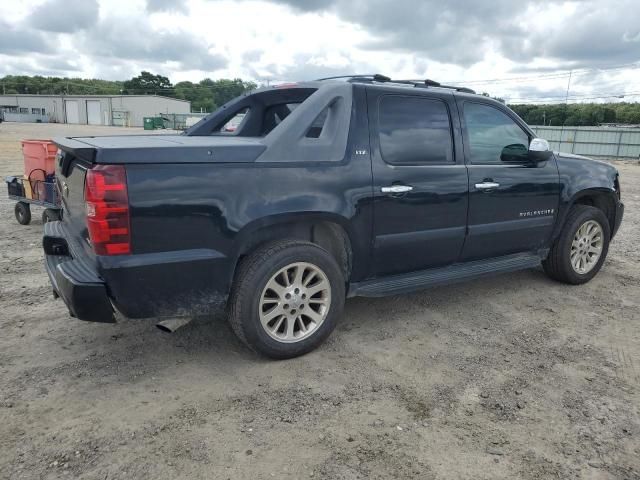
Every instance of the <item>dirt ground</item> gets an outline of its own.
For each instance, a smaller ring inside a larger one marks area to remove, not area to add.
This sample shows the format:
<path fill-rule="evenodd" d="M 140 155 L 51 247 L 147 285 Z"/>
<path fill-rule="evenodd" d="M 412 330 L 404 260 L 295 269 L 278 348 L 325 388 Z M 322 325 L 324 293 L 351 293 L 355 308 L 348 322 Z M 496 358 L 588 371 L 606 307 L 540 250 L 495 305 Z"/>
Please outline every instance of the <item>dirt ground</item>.
<path fill-rule="evenodd" d="M 140 478 L 240 479 L 363 478 L 478 479 L 640 479 L 640 166 L 636 162 L 618 163 L 627 215 L 602 272 L 589 284 L 577 287 L 554 283 L 539 268 L 388 299 L 349 299 L 342 323 L 322 348 L 300 359 L 276 362 L 257 357 L 237 342 L 223 318 L 199 320 L 171 335 L 156 330 L 152 319 L 103 326 L 70 319 L 61 300 L 53 300 L 43 261 L 39 210 L 30 226 L 19 226 L 13 216 L 13 202 L 0 195 L 0 479 L 75 478 L 107 480 Z M 0 176 L 21 171 L 19 138 L 79 134 L 143 133 L 134 129 L 57 125 L 4 124 L 0 124 Z"/>

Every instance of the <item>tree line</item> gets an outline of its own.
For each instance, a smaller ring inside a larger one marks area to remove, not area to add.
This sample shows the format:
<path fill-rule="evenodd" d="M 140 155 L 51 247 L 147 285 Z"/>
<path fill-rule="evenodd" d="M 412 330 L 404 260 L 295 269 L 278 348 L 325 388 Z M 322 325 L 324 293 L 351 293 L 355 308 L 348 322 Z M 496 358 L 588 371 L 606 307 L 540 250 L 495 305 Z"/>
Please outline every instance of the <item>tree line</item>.
<path fill-rule="evenodd" d="M 211 112 L 233 98 L 258 87 L 256 83 L 239 79 L 222 79 L 214 80 L 206 78 L 198 82 L 183 81 L 173 84 L 167 77 L 144 71 L 139 75 L 125 81 L 111 81 L 95 79 L 67 78 L 35 76 L 6 76 L 0 79 L 0 92 L 7 94 L 86 94 L 111 95 L 128 94 L 143 95 L 150 94 L 161 95 L 190 101 L 194 112 Z M 542 104 L 514 104 L 508 105 L 530 125 L 577 126 L 593 126 L 603 123 L 640 124 L 640 103 L 621 102 L 617 103 Z"/>
<path fill-rule="evenodd" d="M 577 126 L 596 126 L 603 123 L 634 124 L 640 124 L 640 103 L 619 102 L 621 103 L 604 103 L 554 104 L 541 104 L 537 105 L 527 104 L 513 104 L 509 105 L 528 125 Z"/>
<path fill-rule="evenodd" d="M 257 83 L 240 79 L 222 79 L 214 80 L 206 78 L 198 82 L 185 81 L 172 84 L 168 78 L 143 71 L 140 75 L 125 81 L 112 81 L 93 79 L 49 77 L 39 76 L 7 76 L 0 78 L 0 94 L 40 94 L 75 95 L 159 95 L 191 101 L 192 112 L 211 112 L 228 101 L 246 92 L 257 88 Z"/>

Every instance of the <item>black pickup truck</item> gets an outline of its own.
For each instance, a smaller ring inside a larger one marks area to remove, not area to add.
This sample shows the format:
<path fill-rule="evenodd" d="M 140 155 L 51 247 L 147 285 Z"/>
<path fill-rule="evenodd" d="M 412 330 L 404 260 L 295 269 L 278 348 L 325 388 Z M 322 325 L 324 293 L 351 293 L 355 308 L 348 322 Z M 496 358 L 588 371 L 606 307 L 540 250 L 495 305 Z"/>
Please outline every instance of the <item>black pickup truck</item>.
<path fill-rule="evenodd" d="M 624 213 L 617 171 L 611 164 L 555 152 L 505 105 L 464 88 L 443 86 L 431 81 L 400 81 L 377 75 L 323 80 L 259 89 L 231 101 L 181 135 L 152 135 L 60 138 L 56 174 L 63 205 L 62 221 L 46 223 L 43 242 L 47 269 L 55 295 L 63 298 L 72 316 L 89 321 L 114 322 L 117 316 L 181 319 L 226 309 L 235 334 L 252 349 L 274 358 L 295 357 L 316 348 L 335 328 L 346 297 L 392 295 L 495 273 L 542 266 L 551 278 L 572 284 L 586 283 L 599 271 Z"/>

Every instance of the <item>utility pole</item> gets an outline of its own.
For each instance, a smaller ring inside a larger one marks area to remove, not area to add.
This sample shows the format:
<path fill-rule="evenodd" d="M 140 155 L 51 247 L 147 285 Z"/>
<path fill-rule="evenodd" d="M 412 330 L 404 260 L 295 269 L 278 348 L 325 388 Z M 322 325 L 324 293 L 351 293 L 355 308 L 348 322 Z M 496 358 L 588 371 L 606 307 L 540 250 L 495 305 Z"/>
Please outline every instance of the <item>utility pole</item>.
<path fill-rule="evenodd" d="M 566 106 L 568 103 L 568 99 L 570 88 L 571 81 L 572 75 L 572 70 L 570 70 L 570 74 L 569 75 L 567 88 L 566 92 L 565 103 Z"/>
<path fill-rule="evenodd" d="M 560 140 L 559 144 L 559 148 L 561 147 L 563 131 L 566 123 L 568 106 L 568 100 L 572 75 L 572 70 L 570 70 L 567 87 L 565 99 L 565 106 L 563 118 L 563 122 L 561 128 Z"/>

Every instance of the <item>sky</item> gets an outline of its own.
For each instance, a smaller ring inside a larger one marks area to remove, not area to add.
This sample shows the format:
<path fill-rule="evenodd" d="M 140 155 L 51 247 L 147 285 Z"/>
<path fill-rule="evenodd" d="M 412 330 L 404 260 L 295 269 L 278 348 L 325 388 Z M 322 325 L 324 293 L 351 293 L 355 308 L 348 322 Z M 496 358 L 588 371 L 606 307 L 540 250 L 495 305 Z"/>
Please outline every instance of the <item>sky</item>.
<path fill-rule="evenodd" d="M 514 103 L 564 102 L 569 86 L 569 101 L 640 101 L 640 0 L 264 0 L 2 0 L 0 20 L 0 76 L 21 74 L 126 80 L 144 70 L 168 76 L 173 83 L 185 80 L 198 81 L 204 78 L 241 78 L 262 84 L 304 80 L 336 75 L 381 73 L 396 79 L 431 79 L 444 83 L 464 85 Z"/>

